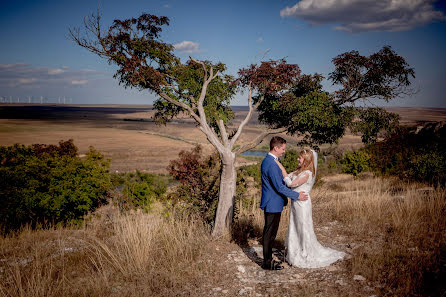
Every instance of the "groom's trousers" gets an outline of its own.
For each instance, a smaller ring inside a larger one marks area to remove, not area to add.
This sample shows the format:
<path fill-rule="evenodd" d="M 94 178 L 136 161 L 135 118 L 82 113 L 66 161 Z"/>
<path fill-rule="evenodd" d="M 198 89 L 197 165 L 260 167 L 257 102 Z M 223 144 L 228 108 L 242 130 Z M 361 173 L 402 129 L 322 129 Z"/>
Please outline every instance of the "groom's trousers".
<path fill-rule="evenodd" d="M 270 266 L 272 261 L 272 246 L 277 234 L 281 216 L 281 213 L 272 213 L 264 212 L 265 225 L 264 226 L 262 242 L 263 244 L 263 249 L 264 265 Z"/>

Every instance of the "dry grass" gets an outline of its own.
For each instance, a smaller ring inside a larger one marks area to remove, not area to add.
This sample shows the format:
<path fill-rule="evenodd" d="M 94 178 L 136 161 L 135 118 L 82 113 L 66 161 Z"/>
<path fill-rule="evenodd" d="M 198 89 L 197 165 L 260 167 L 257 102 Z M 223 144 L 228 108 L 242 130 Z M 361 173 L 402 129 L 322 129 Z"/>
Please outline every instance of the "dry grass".
<path fill-rule="evenodd" d="M 233 270 L 237 263 L 227 263 L 227 254 L 234 250 L 235 246 L 227 242 L 210 239 L 208 228 L 191 216 L 177 216 L 163 217 L 157 214 L 148 214 L 137 212 L 127 215 L 120 215 L 111 207 L 101 209 L 82 229 L 65 228 L 35 231 L 25 229 L 18 236 L 0 239 L 0 296 L 206 296 L 216 287 L 229 287 L 235 295 L 239 289 L 234 281 Z M 316 233 L 322 244 L 346 251 L 350 255 L 337 265 L 348 280 L 357 274 L 363 275 L 372 287 L 379 288 L 380 294 L 393 296 L 422 295 L 436 296 L 445 292 L 441 284 L 444 277 L 445 217 L 445 190 L 419 190 L 420 185 L 399 183 L 395 181 L 366 176 L 356 180 L 346 175 L 325 177 L 321 185 L 312 191 L 313 211 Z M 246 243 L 252 237 L 260 239 L 263 223 L 263 213 L 257 208 L 241 209 L 235 227 L 236 240 L 241 244 Z M 287 229 L 288 210 L 284 210 L 277 243 L 283 245 Z M 318 284 L 310 281 L 300 289 L 317 292 Z M 298 288 L 283 291 L 291 296 Z M 358 287 L 353 287 L 351 294 L 355 295 Z M 336 288 L 330 294 L 338 295 Z"/>
<path fill-rule="evenodd" d="M 378 287 L 383 295 L 401 296 L 414 295 L 440 295 L 446 292 L 446 287 L 440 284 L 445 281 L 446 213 L 446 191 L 441 189 L 419 190 L 422 185 L 412 184 L 405 184 L 395 180 L 383 179 L 365 175 L 361 178 L 356 180 L 346 175 L 330 176 L 318 187 L 312 191 L 313 215 L 316 233 L 323 244 L 336 248 L 343 248 L 352 256 L 343 262 L 344 268 L 354 275 L 359 274 L 364 276 Z M 263 212 L 257 209 L 241 212 L 236 227 L 236 241 L 245 242 L 247 233 L 260 240 L 263 226 Z M 277 238 L 277 245 L 283 246 L 288 226 L 289 207 L 282 214 L 282 218 Z M 324 234 L 321 230 L 325 226 L 329 226 L 331 234 Z"/>
<path fill-rule="evenodd" d="M 346 228 L 345 232 L 350 236 L 363 243 L 355 252 L 351 265 L 352 272 L 361 274 L 384 285 L 388 292 L 405 295 L 410 294 L 439 293 L 435 290 L 445 290 L 436 286 L 440 283 L 441 269 L 444 273 L 444 255 L 446 244 L 446 191 L 441 189 L 428 191 L 420 190 L 418 185 L 392 183 L 391 181 L 380 179 L 363 180 L 351 184 L 352 194 L 345 193 L 335 194 L 332 202 L 325 202 L 327 206 L 334 207 L 333 218 L 339 220 Z"/>
<path fill-rule="evenodd" d="M 206 227 L 197 220 L 181 218 L 175 219 L 140 213 L 124 216 L 116 216 L 113 220 L 108 222 L 108 227 L 91 224 L 83 230 L 73 230 L 65 229 L 29 232 L 25 231 L 17 237 L 2 239 L 0 245 L 1 254 L 0 271 L 0 296 L 158 296 L 193 295 L 200 286 L 196 285 L 203 282 L 202 277 L 212 272 L 213 267 L 201 263 L 208 251 L 210 240 Z"/>

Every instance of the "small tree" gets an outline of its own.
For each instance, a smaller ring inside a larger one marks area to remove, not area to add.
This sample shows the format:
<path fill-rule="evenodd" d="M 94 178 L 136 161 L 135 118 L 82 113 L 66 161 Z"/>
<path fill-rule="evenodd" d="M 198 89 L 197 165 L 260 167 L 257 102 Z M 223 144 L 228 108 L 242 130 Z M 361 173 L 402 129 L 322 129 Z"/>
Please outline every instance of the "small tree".
<path fill-rule="evenodd" d="M 0 202 L 2 206 L 0 210 L 0 233 L 7 233 L 18 229 L 27 223 L 32 227 L 39 225 L 47 226 L 54 224 L 79 223 L 87 213 L 94 210 L 106 202 L 108 192 L 111 188 L 110 177 L 108 170 L 109 166 L 109 161 L 105 159 L 103 155 L 91 147 L 85 158 L 77 157 L 77 149 L 72 140 L 59 142 L 59 145 L 50 145 L 36 144 L 28 146 L 17 144 L 8 147 L 0 146 Z"/>
<path fill-rule="evenodd" d="M 367 98 L 375 95 L 377 86 L 385 86 L 378 93 L 389 99 L 397 94 L 398 90 L 388 92 L 387 88 L 394 89 L 391 83 L 405 73 L 413 74 L 413 70 L 407 68 L 404 59 L 394 61 L 394 57 L 399 57 L 390 50 L 386 52 L 389 61 L 381 71 L 378 61 L 374 67 L 356 62 L 347 56 L 335 63 L 336 69 L 332 76 L 334 83 L 345 83 L 344 89 L 334 96 L 321 91 L 321 76 L 301 76 L 299 67 L 282 60 L 262 62 L 239 71 L 237 79 L 223 73 L 226 69 L 224 64 L 200 61 L 190 58 L 184 65 L 173 53 L 174 46 L 163 42 L 158 38 L 163 26 L 169 24 L 169 18 L 143 14 L 139 17 L 126 20 L 115 20 L 106 32 L 102 30 L 100 22 L 100 13 L 85 19 L 85 34 L 81 34 L 80 29 L 70 29 L 70 36 L 74 42 L 114 64 L 119 68 L 115 75 L 124 86 L 150 90 L 158 95 L 158 100 L 153 104 L 157 110 L 156 119 L 161 123 L 165 123 L 183 111 L 196 121 L 197 126 L 220 154 L 221 162 L 221 173 L 218 204 L 213 232 L 213 236 L 220 236 L 228 230 L 232 222 L 236 180 L 235 156 L 256 146 L 268 135 L 287 131 L 291 134 L 306 134 L 305 140 L 314 139 L 316 143 L 333 142 L 343 135 L 346 127 L 354 118 L 353 109 L 343 106 L 362 98 Z M 228 125 L 233 115 L 229 102 L 239 87 L 248 91 L 247 101 L 249 110 L 243 121 L 232 131 L 228 131 Z M 261 113 L 260 119 L 270 127 L 249 143 L 235 149 L 236 143 L 257 107 Z M 358 80 L 356 85 L 351 84 L 351 74 L 356 68 Z M 354 69 L 349 69 L 348 64 L 352 64 Z M 360 80 L 365 74 L 368 79 Z M 391 68 L 394 72 L 386 72 Z M 383 55 L 378 53 L 378 58 Z"/>
<path fill-rule="evenodd" d="M 215 215 L 218 200 L 220 175 L 220 159 L 217 153 L 209 156 L 203 156 L 201 146 L 197 145 L 192 151 L 180 151 L 178 159 L 173 160 L 169 163 L 168 170 L 175 180 L 179 181 L 179 185 L 176 192 L 172 197 L 185 201 L 191 208 L 199 213 L 206 222 L 212 225 Z"/>
<path fill-rule="evenodd" d="M 348 152 L 346 153 L 344 158 L 342 161 L 343 166 L 342 167 L 342 171 L 345 173 L 351 174 L 356 177 L 359 173 L 366 171 L 369 169 L 370 156 L 366 152 L 359 150 L 360 151 Z"/>

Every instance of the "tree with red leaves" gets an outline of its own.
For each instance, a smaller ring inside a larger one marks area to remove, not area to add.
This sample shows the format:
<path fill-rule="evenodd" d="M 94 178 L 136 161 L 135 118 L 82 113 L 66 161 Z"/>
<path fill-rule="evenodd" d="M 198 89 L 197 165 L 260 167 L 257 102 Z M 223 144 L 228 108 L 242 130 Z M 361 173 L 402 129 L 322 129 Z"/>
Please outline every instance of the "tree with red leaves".
<path fill-rule="evenodd" d="M 333 142 L 342 135 L 346 125 L 337 123 L 336 119 L 343 115 L 350 114 L 344 111 L 343 103 L 353 103 L 358 96 L 352 88 L 352 97 L 349 97 L 350 86 L 359 90 L 365 86 L 363 80 L 353 85 L 348 66 L 345 74 L 340 67 L 336 66 L 339 71 L 333 73 L 333 81 L 337 83 L 345 83 L 344 90 L 334 97 L 320 90 L 320 76 L 301 76 L 299 67 L 282 60 L 262 62 L 240 70 L 237 79 L 224 73 L 226 66 L 221 63 L 214 64 L 209 61 L 199 61 L 191 58 L 184 64 L 173 53 L 174 47 L 161 41 L 159 37 L 162 27 L 169 24 L 169 18 L 143 14 L 139 17 L 126 20 L 115 20 L 106 32 L 102 30 L 100 22 L 101 18 L 99 12 L 84 20 L 85 33 L 81 33 L 79 29 L 70 29 L 71 39 L 79 45 L 117 65 L 118 69 L 115 75 L 124 86 L 148 90 L 159 96 L 154 105 L 157 110 L 155 117 L 158 122 L 164 123 L 181 113 L 186 113 L 191 117 L 220 155 L 221 161 L 221 172 L 219 197 L 214 227 L 212 234 L 219 237 L 229 231 L 232 223 L 234 198 L 236 187 L 236 179 L 235 156 L 258 145 L 267 135 L 284 132 L 312 135 L 320 142 Z M 233 116 L 229 103 L 238 88 L 247 90 L 249 111 L 239 126 L 228 132 L 228 125 Z M 252 142 L 236 148 L 236 143 L 257 108 L 260 112 L 260 120 L 270 126 Z M 393 78 L 398 70 L 393 73 L 370 75 L 367 81 L 386 86 L 389 77 Z M 328 125 L 317 125 L 328 110 L 334 118 Z M 368 67 L 365 62 L 356 66 L 360 75 L 364 74 L 361 70 Z M 338 60 L 348 62 L 351 58 L 339 56 Z M 301 113 L 308 123 L 298 121 Z M 377 59 L 375 65 L 386 63 Z M 368 83 L 370 90 L 374 90 L 374 85 Z M 299 106 L 303 102 L 304 110 Z M 354 116 L 350 116 L 350 123 Z"/>

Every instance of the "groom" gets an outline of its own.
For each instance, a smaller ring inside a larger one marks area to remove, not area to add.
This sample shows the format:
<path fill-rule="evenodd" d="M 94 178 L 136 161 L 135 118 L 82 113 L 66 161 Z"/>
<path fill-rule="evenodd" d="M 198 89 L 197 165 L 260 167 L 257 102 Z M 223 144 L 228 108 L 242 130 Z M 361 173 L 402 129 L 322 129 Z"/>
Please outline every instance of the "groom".
<path fill-rule="evenodd" d="M 286 140 L 278 136 L 274 136 L 270 142 L 270 151 L 261 164 L 262 194 L 260 207 L 264 212 L 264 216 L 265 222 L 262 241 L 263 245 L 263 256 L 264 258 L 262 268 L 268 270 L 279 270 L 283 269 L 279 262 L 272 261 L 272 245 L 275 239 L 278 229 L 283 207 L 288 201 L 287 196 L 294 200 L 299 200 L 304 201 L 308 199 L 308 195 L 303 192 L 298 193 L 293 191 L 286 186 L 283 181 L 283 176 L 281 170 L 275 161 L 282 156 L 286 149 Z"/>

